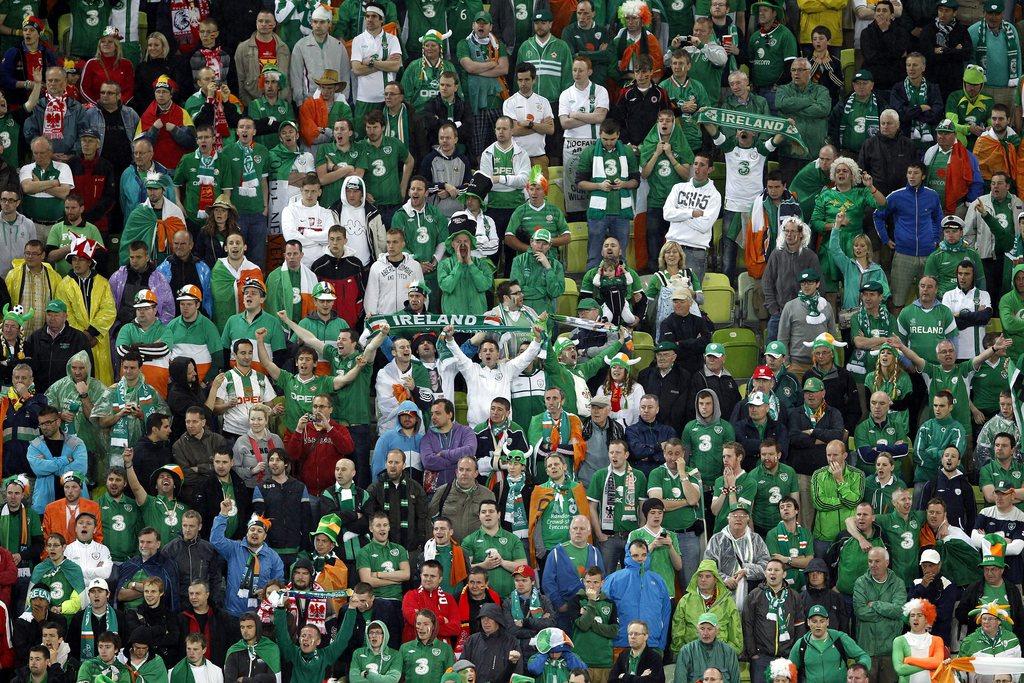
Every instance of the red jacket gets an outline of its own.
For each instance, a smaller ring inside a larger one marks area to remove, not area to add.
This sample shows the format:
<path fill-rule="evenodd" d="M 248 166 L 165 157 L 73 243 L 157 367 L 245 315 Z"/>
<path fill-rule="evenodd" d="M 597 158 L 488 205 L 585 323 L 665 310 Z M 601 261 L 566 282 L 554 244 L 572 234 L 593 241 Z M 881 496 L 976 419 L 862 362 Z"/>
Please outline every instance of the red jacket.
<path fill-rule="evenodd" d="M 450 642 L 461 633 L 461 623 L 456 598 L 439 588 L 432 592 L 427 591 L 420 587 L 405 593 L 402 603 L 402 611 L 404 619 L 402 642 L 407 642 L 416 639 L 415 622 L 416 612 L 421 609 L 427 609 L 433 612 L 438 618 L 436 637 Z"/>
<path fill-rule="evenodd" d="M 2 603 L 7 607 L 9 612 L 16 612 L 11 604 L 12 594 L 12 590 L 17 581 L 17 568 L 13 560 L 12 553 L 4 547 L 0 545 L 0 603 Z"/>
<path fill-rule="evenodd" d="M 95 57 L 87 61 L 83 69 L 79 85 L 82 95 L 89 103 L 96 104 L 99 100 L 100 88 L 103 82 L 110 81 L 116 82 L 120 86 L 121 92 L 120 100 L 122 104 L 127 104 L 132 100 L 134 92 L 134 67 L 130 60 L 114 56 L 110 58 L 102 57 Z"/>
<path fill-rule="evenodd" d="M 322 491 L 332 486 L 335 482 L 334 468 L 339 459 L 348 456 L 354 452 L 354 443 L 348 429 L 330 419 L 330 429 L 323 431 L 316 430 L 308 421 L 303 431 L 290 433 L 285 443 L 286 449 L 290 457 L 302 465 L 298 476 L 303 482 L 312 496 L 319 496 Z"/>

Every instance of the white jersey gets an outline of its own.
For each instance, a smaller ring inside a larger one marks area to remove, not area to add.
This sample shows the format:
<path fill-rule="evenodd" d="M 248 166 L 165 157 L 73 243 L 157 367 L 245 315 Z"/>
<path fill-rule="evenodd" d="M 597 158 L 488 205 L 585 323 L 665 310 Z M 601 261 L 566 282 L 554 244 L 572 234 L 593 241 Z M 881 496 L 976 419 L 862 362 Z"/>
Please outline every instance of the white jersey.
<path fill-rule="evenodd" d="M 954 316 L 963 311 L 974 312 L 985 308 L 992 309 L 991 297 L 989 293 L 976 287 L 967 292 L 957 287 L 943 294 L 942 303 L 950 309 Z M 982 342 L 986 332 L 986 324 L 969 326 L 960 330 L 956 340 L 958 361 L 972 359 L 984 349 Z"/>
<path fill-rule="evenodd" d="M 110 576 L 113 564 L 109 548 L 104 544 L 94 541 L 85 545 L 76 539 L 65 548 L 65 557 L 73 561 L 81 567 L 84 581 L 88 585 L 90 581 L 97 578 L 107 580 Z"/>
<path fill-rule="evenodd" d="M 724 209 L 736 212 L 750 212 L 757 198 L 763 191 L 764 170 L 767 159 L 766 151 L 770 153 L 775 147 L 770 140 L 765 143 L 763 149 L 760 144 L 747 148 L 742 148 L 737 145 L 725 153 L 726 175 Z M 714 141 L 716 146 L 722 146 L 727 138 L 720 132 Z"/>
<path fill-rule="evenodd" d="M 710 180 L 698 187 L 692 180 L 678 183 L 671 189 L 663 207 L 663 218 L 670 223 L 666 237 L 667 241 L 675 242 L 683 246 L 702 249 L 707 249 L 711 243 L 713 226 L 718 217 L 722 202 L 721 194 Z M 697 218 L 693 215 L 696 210 L 700 210 L 703 214 Z"/>
<path fill-rule="evenodd" d="M 513 378 L 519 375 L 536 357 L 542 348 L 534 339 L 525 351 L 510 359 L 500 361 L 494 368 L 489 368 L 470 360 L 453 340 L 449 339 L 446 344 L 456 360 L 456 366 L 465 379 L 467 387 L 467 411 L 466 424 L 476 425 L 488 420 L 491 402 L 499 396 L 511 401 L 511 387 Z"/>
<path fill-rule="evenodd" d="M 376 37 L 365 31 L 353 39 L 351 47 L 351 60 L 367 65 L 372 57 L 383 61 L 396 54 L 401 55 L 402 51 L 398 38 L 382 30 Z M 395 81 L 396 73 L 375 71 L 367 75 L 355 77 L 355 97 L 357 101 L 371 103 L 380 103 L 384 101 L 384 88 L 386 84 Z"/>
<path fill-rule="evenodd" d="M 581 90 L 576 87 L 575 83 L 561 93 L 558 102 L 558 116 L 564 116 L 572 112 L 593 113 L 598 107 L 607 110 L 611 107 L 607 89 L 602 86 L 591 82 L 589 86 Z M 600 124 L 587 124 L 564 130 L 564 138 L 597 140 Z"/>
<path fill-rule="evenodd" d="M 503 114 L 510 117 L 516 122 L 533 120 L 538 123 L 553 116 L 549 101 L 534 92 L 528 99 L 524 97 L 517 91 L 503 102 Z M 515 140 L 526 152 L 531 157 L 541 156 L 545 154 L 545 135 L 540 133 L 532 133 L 527 135 L 517 136 Z"/>
<path fill-rule="evenodd" d="M 303 245 L 303 264 L 309 266 L 325 253 L 328 240 L 328 232 L 331 226 L 338 222 L 338 218 L 332 211 L 317 204 L 311 207 L 304 206 L 300 194 L 291 199 L 284 209 L 281 216 L 281 233 L 284 240 L 297 240 Z"/>

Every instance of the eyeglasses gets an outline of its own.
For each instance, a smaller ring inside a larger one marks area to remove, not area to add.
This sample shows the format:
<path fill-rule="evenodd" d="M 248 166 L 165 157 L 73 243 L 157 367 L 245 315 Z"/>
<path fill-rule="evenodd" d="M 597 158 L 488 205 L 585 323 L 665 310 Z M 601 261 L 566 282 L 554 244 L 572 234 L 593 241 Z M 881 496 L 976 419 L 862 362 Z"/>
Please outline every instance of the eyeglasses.
<path fill-rule="evenodd" d="M 59 422 L 59 418 L 55 418 L 48 420 L 44 421 L 40 421 L 37 423 L 41 426 L 47 426 Z"/>
<path fill-rule="evenodd" d="M 510 291 L 509 294 L 511 296 L 523 295 L 523 290 L 517 290 L 513 291 Z"/>
<path fill-rule="evenodd" d="M 20 200 L 17 197 L 13 198 L 6 198 L 0 197 L 0 203 L 16 203 Z"/>

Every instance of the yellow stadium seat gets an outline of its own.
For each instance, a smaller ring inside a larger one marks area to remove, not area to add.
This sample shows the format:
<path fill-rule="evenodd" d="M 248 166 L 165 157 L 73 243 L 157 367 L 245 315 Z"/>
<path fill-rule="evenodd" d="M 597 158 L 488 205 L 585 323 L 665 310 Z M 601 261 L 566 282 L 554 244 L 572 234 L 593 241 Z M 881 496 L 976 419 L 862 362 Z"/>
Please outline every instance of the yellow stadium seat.
<path fill-rule="evenodd" d="M 139 38 L 140 43 L 143 49 L 143 54 L 145 54 L 145 46 L 148 36 L 148 17 L 144 12 L 139 14 L 138 20 Z"/>
<path fill-rule="evenodd" d="M 568 224 L 572 238 L 566 249 L 565 270 L 566 274 L 581 274 L 585 272 L 588 255 L 588 227 L 586 222 L 574 222 Z"/>
<path fill-rule="evenodd" d="M 994 334 L 1000 334 L 1003 330 L 1000 317 L 996 316 L 991 318 L 986 328 L 986 332 Z"/>
<path fill-rule="evenodd" d="M 851 48 L 841 50 L 840 57 L 841 67 L 843 72 L 845 89 L 846 93 L 852 91 L 852 81 L 855 69 L 855 50 Z"/>
<path fill-rule="evenodd" d="M 626 253 L 626 265 L 635 269 L 636 267 L 635 244 L 635 234 L 634 225 L 631 220 L 629 236 Z"/>
<path fill-rule="evenodd" d="M 563 167 L 559 166 L 551 166 L 548 170 L 548 174 L 549 186 L 547 194 L 547 200 L 553 205 L 559 208 L 565 214 L 565 203 L 563 183 Z"/>
<path fill-rule="evenodd" d="M 632 367 L 632 371 L 635 375 L 650 365 L 654 360 L 654 348 L 655 346 L 653 338 L 650 334 L 643 332 L 635 332 L 633 335 L 633 345 L 634 349 L 632 355 L 635 358 L 640 358 L 641 362 Z"/>
<path fill-rule="evenodd" d="M 496 299 L 497 289 L 501 283 L 509 281 L 507 278 L 495 278 L 493 285 L 495 296 Z"/>
<path fill-rule="evenodd" d="M 71 14 L 64 14 L 59 17 L 58 22 L 58 45 L 59 49 L 62 54 L 67 54 L 70 41 L 70 35 L 72 19 Z"/>
<path fill-rule="evenodd" d="M 570 278 L 565 278 L 565 291 L 558 301 L 556 311 L 558 315 L 575 316 L 577 311 L 576 309 L 579 298 L 579 289 L 575 280 Z"/>
<path fill-rule="evenodd" d="M 706 273 L 702 285 L 704 302 L 701 308 L 716 326 L 727 326 L 733 324 L 736 294 L 725 276 L 717 273 Z M 725 278 L 724 283 L 718 278 Z"/>

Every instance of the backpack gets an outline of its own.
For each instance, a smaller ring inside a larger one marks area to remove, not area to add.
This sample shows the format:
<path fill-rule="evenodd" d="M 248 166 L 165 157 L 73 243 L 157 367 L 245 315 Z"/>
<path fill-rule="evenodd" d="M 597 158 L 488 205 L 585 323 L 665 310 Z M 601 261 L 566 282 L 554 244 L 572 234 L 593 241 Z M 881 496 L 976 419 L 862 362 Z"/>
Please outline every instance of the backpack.
<path fill-rule="evenodd" d="M 841 665 L 845 668 L 846 665 L 849 659 L 841 638 L 835 638 L 831 643 L 839 653 Z M 809 633 L 800 639 L 798 649 L 801 662 L 805 662 L 805 654 L 808 644 Z"/>

